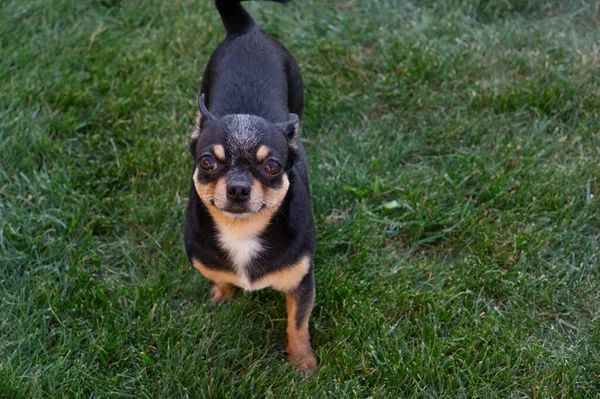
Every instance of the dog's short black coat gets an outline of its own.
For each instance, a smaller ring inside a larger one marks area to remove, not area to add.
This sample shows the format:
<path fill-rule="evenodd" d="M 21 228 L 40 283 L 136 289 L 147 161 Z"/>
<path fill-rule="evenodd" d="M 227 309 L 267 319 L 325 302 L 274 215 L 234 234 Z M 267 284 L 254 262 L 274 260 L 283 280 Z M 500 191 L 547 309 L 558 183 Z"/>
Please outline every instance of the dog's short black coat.
<path fill-rule="evenodd" d="M 311 208 L 306 156 L 299 136 L 304 100 L 302 81 L 298 65 L 284 46 L 260 29 L 237 0 L 217 0 L 216 4 L 227 32 L 226 38 L 213 52 L 203 75 L 197 125 L 190 146 L 194 164 L 189 204 L 185 216 L 184 241 L 188 257 L 197 269 L 214 281 L 213 302 L 220 302 L 233 284 L 249 289 L 271 286 L 286 293 L 288 312 L 288 348 L 291 360 L 297 361 L 304 370 L 310 370 L 317 366 L 308 338 L 308 319 L 314 302 L 315 290 L 313 272 L 315 245 L 315 231 Z M 237 198 L 236 184 L 251 192 L 250 197 L 257 207 L 238 218 L 234 210 L 249 206 L 236 204 Z M 246 232 L 255 225 L 259 226 L 255 235 Z M 273 166 L 282 168 L 279 173 L 271 174 Z"/>

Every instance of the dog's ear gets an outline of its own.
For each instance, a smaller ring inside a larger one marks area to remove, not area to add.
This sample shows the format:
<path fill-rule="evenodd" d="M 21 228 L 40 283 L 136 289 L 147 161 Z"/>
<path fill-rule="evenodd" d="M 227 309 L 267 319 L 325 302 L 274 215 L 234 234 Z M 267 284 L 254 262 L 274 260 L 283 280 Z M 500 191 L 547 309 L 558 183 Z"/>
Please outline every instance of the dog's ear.
<path fill-rule="evenodd" d="M 299 138 L 300 132 L 300 123 L 298 115 L 291 113 L 289 113 L 287 122 L 279 123 L 277 125 L 283 132 L 285 136 L 288 140 L 289 146 L 288 157 L 286 167 L 285 169 L 288 170 L 292 167 L 297 159 L 299 149 L 295 140 L 292 139 Z"/>
<path fill-rule="evenodd" d="M 289 113 L 287 122 L 279 123 L 276 125 L 281 129 L 282 129 L 286 137 L 290 140 L 299 135 L 300 131 L 300 123 L 298 115 L 293 113 Z"/>
<path fill-rule="evenodd" d="M 198 103 L 198 112 L 196 126 L 192 134 L 192 138 L 194 141 L 199 137 L 202 127 L 208 122 L 216 119 L 216 117 L 212 114 L 208 110 L 205 104 L 205 96 L 203 93 L 199 96 Z"/>
<path fill-rule="evenodd" d="M 205 95 L 201 94 L 198 101 L 198 108 L 200 120 L 201 125 L 202 125 L 207 122 L 217 119 L 214 115 L 210 113 L 205 104 Z"/>

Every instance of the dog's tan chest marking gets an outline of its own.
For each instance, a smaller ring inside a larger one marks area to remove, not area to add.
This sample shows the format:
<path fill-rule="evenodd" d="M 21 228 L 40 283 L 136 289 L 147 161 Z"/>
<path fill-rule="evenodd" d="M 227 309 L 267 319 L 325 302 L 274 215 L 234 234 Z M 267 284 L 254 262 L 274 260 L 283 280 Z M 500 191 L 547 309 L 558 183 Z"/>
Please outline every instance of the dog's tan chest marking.
<path fill-rule="evenodd" d="M 300 283 L 300 282 L 308 272 L 310 268 L 311 261 L 310 257 L 305 256 L 297 263 L 289 267 L 270 273 L 252 283 L 252 289 L 255 290 L 270 287 L 278 291 L 285 292 L 292 292 Z"/>
<path fill-rule="evenodd" d="M 193 266 L 206 278 L 217 283 L 230 283 L 239 286 L 240 282 L 239 276 L 234 273 L 227 271 L 223 271 L 209 268 L 199 261 L 193 258 L 192 261 Z"/>
<path fill-rule="evenodd" d="M 305 256 L 297 263 L 289 267 L 267 274 L 251 283 L 246 276 L 242 276 L 237 273 L 212 269 L 207 267 L 196 259 L 192 259 L 193 266 L 205 277 L 217 283 L 229 283 L 235 285 L 248 291 L 252 291 L 270 287 L 278 291 L 285 292 L 292 292 L 300 283 L 309 270 L 311 261 L 310 257 Z"/>

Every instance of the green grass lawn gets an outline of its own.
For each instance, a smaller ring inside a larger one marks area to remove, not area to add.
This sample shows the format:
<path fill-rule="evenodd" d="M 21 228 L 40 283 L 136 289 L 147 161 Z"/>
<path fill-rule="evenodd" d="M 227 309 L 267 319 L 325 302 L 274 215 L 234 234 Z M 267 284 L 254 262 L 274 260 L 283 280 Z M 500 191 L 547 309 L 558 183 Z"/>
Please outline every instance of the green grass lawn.
<path fill-rule="evenodd" d="M 211 1 L 5 0 L 0 3 L 0 397 L 138 398 L 263 397 L 345 398 L 454 397 L 599 397 L 600 389 L 600 7 L 596 0 L 558 1 L 541 0 L 339 1 L 298 0 L 287 6 L 262 2 L 246 3 L 261 26 L 284 43 L 302 66 L 306 95 L 304 137 L 309 156 L 318 247 L 316 257 L 317 300 L 311 321 L 312 341 L 321 366 L 310 379 L 302 379 L 285 360 L 285 296 L 271 290 L 241 294 L 209 313 L 207 305 L 210 284 L 187 263 L 182 242 L 183 215 L 190 184 L 191 157 L 187 152 L 203 67 L 225 33 Z"/>

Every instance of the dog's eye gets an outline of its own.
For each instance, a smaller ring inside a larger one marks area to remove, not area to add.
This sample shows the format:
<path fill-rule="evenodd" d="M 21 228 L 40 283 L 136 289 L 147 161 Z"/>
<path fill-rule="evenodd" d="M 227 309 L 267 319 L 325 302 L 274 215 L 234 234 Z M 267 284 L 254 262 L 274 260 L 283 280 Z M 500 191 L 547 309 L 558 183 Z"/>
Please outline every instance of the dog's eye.
<path fill-rule="evenodd" d="M 209 155 L 206 155 L 201 158 L 199 162 L 199 166 L 204 170 L 206 171 L 210 171 L 216 169 L 217 165 L 216 161 L 213 157 Z"/>
<path fill-rule="evenodd" d="M 276 175 L 280 173 L 281 171 L 281 165 L 277 162 L 273 160 L 268 160 L 264 165 L 264 170 L 268 173 L 272 175 Z"/>

